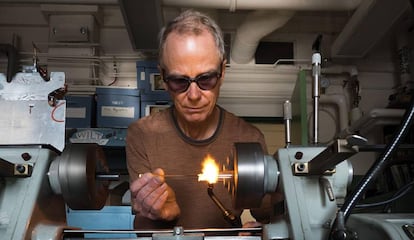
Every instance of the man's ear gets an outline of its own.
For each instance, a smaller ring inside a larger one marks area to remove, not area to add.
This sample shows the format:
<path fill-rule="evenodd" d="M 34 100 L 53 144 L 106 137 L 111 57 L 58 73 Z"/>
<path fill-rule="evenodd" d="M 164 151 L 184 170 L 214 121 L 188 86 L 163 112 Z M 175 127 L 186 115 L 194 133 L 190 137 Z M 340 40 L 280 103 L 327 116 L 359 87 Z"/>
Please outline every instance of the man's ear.
<path fill-rule="evenodd" d="M 161 77 L 162 79 L 163 77 L 164 73 L 163 75 L 163 70 L 161 66 L 158 64 L 157 67 Z"/>
<path fill-rule="evenodd" d="M 167 91 L 169 91 L 168 86 L 164 80 L 162 83 L 163 84 L 163 88 Z"/>
<path fill-rule="evenodd" d="M 167 92 L 168 90 L 168 86 L 165 82 L 163 78 L 164 78 L 164 71 L 162 67 L 158 64 L 157 67 L 159 71 L 162 82 L 163 87 Z"/>
<path fill-rule="evenodd" d="M 221 64 L 221 72 L 220 85 L 220 87 L 222 83 L 223 83 L 225 75 L 227 61 L 228 60 L 224 59 Z"/>

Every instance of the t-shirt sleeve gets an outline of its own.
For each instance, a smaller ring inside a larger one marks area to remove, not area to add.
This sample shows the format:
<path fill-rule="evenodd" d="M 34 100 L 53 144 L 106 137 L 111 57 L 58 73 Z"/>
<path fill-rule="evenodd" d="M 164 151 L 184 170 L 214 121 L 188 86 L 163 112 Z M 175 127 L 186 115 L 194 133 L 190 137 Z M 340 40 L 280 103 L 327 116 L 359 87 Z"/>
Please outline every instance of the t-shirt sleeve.
<path fill-rule="evenodd" d="M 146 150 L 145 152 L 146 147 L 143 141 L 142 141 L 144 133 L 136 122 L 129 126 L 127 131 L 126 142 L 126 157 L 127 167 L 131 182 L 138 178 L 140 173 L 144 173 L 152 170 L 147 155 Z"/>
<path fill-rule="evenodd" d="M 268 153 L 268 151 L 264 136 L 264 134 L 258 129 L 257 129 L 259 133 L 258 134 L 258 139 L 257 141 L 261 144 L 264 155 L 267 155 Z"/>
<path fill-rule="evenodd" d="M 259 128 L 250 123 L 248 123 L 241 119 L 242 123 L 241 125 L 243 130 L 241 134 L 242 134 L 241 138 L 244 139 L 250 139 L 249 141 L 255 142 L 259 142 L 261 144 L 264 156 L 265 155 L 269 154 L 268 153 L 267 145 L 266 144 L 264 135 Z"/>

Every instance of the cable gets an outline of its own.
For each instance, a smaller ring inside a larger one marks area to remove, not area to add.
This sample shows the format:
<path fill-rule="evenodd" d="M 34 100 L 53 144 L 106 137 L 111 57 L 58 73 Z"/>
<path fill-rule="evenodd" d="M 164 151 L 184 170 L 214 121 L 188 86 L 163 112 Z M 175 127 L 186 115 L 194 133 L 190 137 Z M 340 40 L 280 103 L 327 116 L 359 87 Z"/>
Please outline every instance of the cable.
<path fill-rule="evenodd" d="M 114 77 L 113 81 L 109 84 L 107 85 L 110 86 L 111 86 L 117 82 L 118 78 L 117 75 L 118 77 L 118 69 L 116 61 L 114 59 L 113 65 Z"/>
<path fill-rule="evenodd" d="M 395 193 L 393 197 L 395 196 L 396 198 L 398 195 L 402 195 L 400 196 L 402 197 L 410 191 L 411 191 L 413 187 L 414 181 L 413 181 L 409 183 L 404 186 Z M 391 206 L 391 202 L 389 203 L 385 206 L 384 207 L 383 211 L 384 213 L 388 212 L 388 210 Z M 402 192 L 401 193 L 401 194 L 398 193 Z M 396 201 L 398 199 L 397 197 Z"/>
<path fill-rule="evenodd" d="M 361 181 L 355 189 L 351 197 L 347 199 L 341 209 L 343 211 L 345 220 L 348 218 L 352 209 L 360 198 L 368 186 L 374 179 L 379 172 L 385 167 L 390 160 L 392 155 L 395 151 L 400 143 L 407 133 L 412 122 L 414 114 L 414 97 L 411 97 L 411 104 L 409 109 L 405 112 L 404 119 L 392 142 L 388 145 L 386 149 L 379 159 L 375 162 Z"/>
<path fill-rule="evenodd" d="M 352 210 L 360 199 L 368 186 L 374 180 L 378 173 L 382 171 L 391 159 L 392 154 L 398 149 L 398 146 L 407 133 L 412 122 L 414 117 L 414 97 L 411 95 L 411 100 L 410 107 L 406 111 L 404 115 L 403 120 L 399 128 L 390 144 L 387 147 L 383 153 L 371 167 L 367 173 L 364 177 L 358 184 L 355 189 L 347 199 L 346 199 L 344 204 L 339 211 L 339 212 L 343 213 L 344 219 L 345 221 L 341 224 L 345 224 Z M 342 226 L 338 226 L 337 218 L 331 228 L 331 236 L 334 236 L 333 232 L 337 229 L 345 228 Z"/>
<path fill-rule="evenodd" d="M 64 102 L 63 102 L 59 104 L 54 107 L 51 113 L 51 117 L 53 121 L 61 123 L 62 122 L 64 122 L 64 120 L 60 120 L 55 118 L 54 114 L 57 109 L 64 104 L 66 103 Z"/>
<path fill-rule="evenodd" d="M 402 197 L 406 194 L 413 188 L 414 182 L 414 181 L 411 182 L 405 185 L 401 188 L 389 199 L 383 201 L 371 203 L 359 204 L 356 205 L 355 208 L 364 208 L 375 207 L 391 203 L 397 200 Z"/>

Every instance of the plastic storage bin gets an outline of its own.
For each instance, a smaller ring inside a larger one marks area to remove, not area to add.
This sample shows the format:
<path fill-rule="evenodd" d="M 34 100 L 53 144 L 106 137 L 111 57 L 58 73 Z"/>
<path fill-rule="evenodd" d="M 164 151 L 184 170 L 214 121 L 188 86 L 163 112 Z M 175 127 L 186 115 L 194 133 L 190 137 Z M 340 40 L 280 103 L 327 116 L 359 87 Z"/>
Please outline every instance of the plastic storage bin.
<path fill-rule="evenodd" d="M 66 109 L 66 128 L 87 128 L 94 127 L 95 123 L 95 115 L 96 103 L 93 95 L 66 95 L 65 97 L 67 106 Z"/>
<path fill-rule="evenodd" d="M 156 99 L 169 99 L 169 93 L 164 89 L 163 84 L 162 78 L 159 71 L 157 61 L 137 61 L 137 85 L 141 92 L 141 95 L 145 95 L 149 98 Z"/>
<path fill-rule="evenodd" d="M 148 100 L 144 98 L 145 99 L 141 99 L 141 117 L 144 117 L 156 112 L 164 110 L 172 105 L 172 102 L 168 100 L 157 100 L 159 101 L 153 100 Z"/>
<path fill-rule="evenodd" d="M 109 128 L 127 128 L 129 124 L 136 120 L 140 117 L 140 93 L 138 89 L 124 88 L 102 87 L 96 88 L 97 102 L 97 127 L 102 128 L 108 127 Z"/>
<path fill-rule="evenodd" d="M 99 210 L 77 210 L 67 209 L 67 222 L 68 226 L 80 228 L 84 230 L 133 230 L 133 226 L 134 216 L 130 206 L 106 206 Z M 85 234 L 85 238 L 100 238 L 98 239 L 109 238 L 113 239 L 116 238 L 126 238 L 130 239 L 136 237 L 136 235 L 131 233 L 119 233 L 109 234 L 89 233 Z"/>

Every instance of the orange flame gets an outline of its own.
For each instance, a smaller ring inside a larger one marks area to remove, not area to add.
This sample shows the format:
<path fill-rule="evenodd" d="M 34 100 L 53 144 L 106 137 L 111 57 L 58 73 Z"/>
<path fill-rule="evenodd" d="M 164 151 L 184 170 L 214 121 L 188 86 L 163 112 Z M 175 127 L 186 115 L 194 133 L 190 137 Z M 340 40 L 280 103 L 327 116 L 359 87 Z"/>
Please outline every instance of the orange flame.
<path fill-rule="evenodd" d="M 202 164 L 203 168 L 202 169 L 202 173 L 200 174 L 198 174 L 198 181 L 206 181 L 210 184 L 216 183 L 218 179 L 219 173 L 219 168 L 218 164 L 216 164 L 215 160 L 208 154 L 205 158 Z"/>

